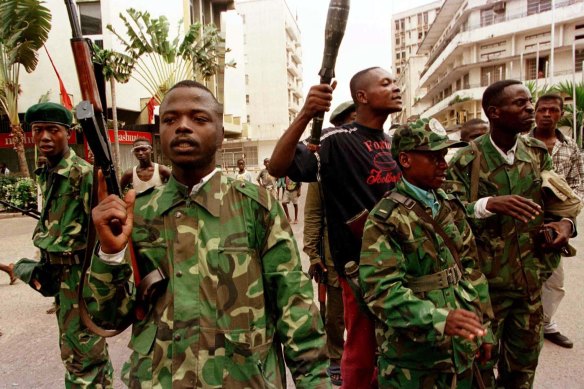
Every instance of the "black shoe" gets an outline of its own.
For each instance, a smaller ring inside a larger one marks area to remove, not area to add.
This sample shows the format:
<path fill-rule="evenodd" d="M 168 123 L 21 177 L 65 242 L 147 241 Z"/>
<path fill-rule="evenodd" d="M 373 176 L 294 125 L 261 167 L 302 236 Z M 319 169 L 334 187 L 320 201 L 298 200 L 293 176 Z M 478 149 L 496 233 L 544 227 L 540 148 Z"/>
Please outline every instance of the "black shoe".
<path fill-rule="evenodd" d="M 573 348 L 573 343 L 570 339 L 563 335 L 559 332 L 556 332 L 552 333 L 544 333 L 544 338 L 561 347 L 568 348 Z"/>

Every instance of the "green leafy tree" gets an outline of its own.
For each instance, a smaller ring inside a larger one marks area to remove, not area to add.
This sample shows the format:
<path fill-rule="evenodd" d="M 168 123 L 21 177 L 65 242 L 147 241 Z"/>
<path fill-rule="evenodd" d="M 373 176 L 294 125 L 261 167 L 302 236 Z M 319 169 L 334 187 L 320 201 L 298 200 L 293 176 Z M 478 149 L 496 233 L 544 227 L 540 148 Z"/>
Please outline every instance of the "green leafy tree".
<path fill-rule="evenodd" d="M 0 5 L 0 107 L 9 119 L 16 152 L 17 152 L 20 171 L 25 178 L 30 176 L 24 149 L 24 133 L 18 115 L 18 102 L 20 91 L 19 75 L 22 66 L 28 74 L 34 71 L 38 63 L 38 51 L 44 44 L 51 28 L 51 12 L 38 0 L 1 0 Z"/>
<path fill-rule="evenodd" d="M 576 139 L 578 144 L 582 149 L 582 130 L 584 114 L 584 83 L 576 83 L 576 104 L 564 104 L 564 114 L 558 123 L 558 125 L 573 128 L 575 117 L 576 123 Z M 573 98 L 573 90 L 574 84 L 569 81 L 565 81 L 553 86 L 552 91 L 561 94 L 564 98 L 568 97 Z"/>
<path fill-rule="evenodd" d="M 205 80 L 215 74 L 223 66 L 235 66 L 234 63 L 222 63 L 226 51 L 223 47 L 224 40 L 215 26 L 198 23 L 191 24 L 186 32 L 182 32 L 182 22 L 179 23 L 177 36 L 171 39 L 169 35 L 170 25 L 166 17 L 152 18 L 148 12 L 140 11 L 131 8 L 119 15 L 126 28 L 125 34 L 117 33 L 110 24 L 106 27 L 118 37 L 124 47 L 125 52 L 135 61 L 131 77 L 138 81 L 160 103 L 166 93 L 176 82 L 186 79 L 200 79 Z"/>
<path fill-rule="evenodd" d="M 93 50 L 95 62 L 102 65 L 103 74 L 106 80 L 110 84 L 112 116 L 114 135 L 115 165 L 118 172 L 120 171 L 120 155 L 118 130 L 116 87 L 116 82 L 123 83 L 127 83 L 131 76 L 133 66 L 135 62 L 133 58 L 125 54 L 106 49 L 102 49 L 94 44 Z"/>

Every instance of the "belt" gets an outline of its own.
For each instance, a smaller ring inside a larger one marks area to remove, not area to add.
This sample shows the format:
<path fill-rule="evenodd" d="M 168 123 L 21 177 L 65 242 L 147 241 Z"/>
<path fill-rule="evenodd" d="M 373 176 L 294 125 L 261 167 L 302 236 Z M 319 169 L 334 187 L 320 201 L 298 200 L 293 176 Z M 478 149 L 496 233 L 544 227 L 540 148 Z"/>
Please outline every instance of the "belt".
<path fill-rule="evenodd" d="M 41 253 L 45 258 L 47 258 L 49 263 L 55 265 L 66 265 L 81 264 L 83 260 L 85 254 L 85 250 L 80 250 L 72 252 L 49 252 L 45 250 L 42 250 Z"/>
<path fill-rule="evenodd" d="M 436 273 L 407 280 L 406 286 L 414 292 L 417 293 L 430 291 L 444 289 L 452 285 L 456 285 L 462 277 L 462 275 L 458 267 L 456 265 Z"/>

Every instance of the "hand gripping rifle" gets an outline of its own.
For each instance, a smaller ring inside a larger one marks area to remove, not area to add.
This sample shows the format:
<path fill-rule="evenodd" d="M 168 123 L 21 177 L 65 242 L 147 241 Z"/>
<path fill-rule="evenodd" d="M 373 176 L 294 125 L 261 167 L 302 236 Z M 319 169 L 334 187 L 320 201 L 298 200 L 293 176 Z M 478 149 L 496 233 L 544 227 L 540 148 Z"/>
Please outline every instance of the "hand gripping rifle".
<path fill-rule="evenodd" d="M 329 6 L 325 30 L 325 44 L 321 69 L 319 73 L 321 84 L 330 84 L 335 75 L 334 70 L 339 48 L 345 32 L 350 6 L 350 0 L 331 0 Z M 314 118 L 308 146 L 309 150 L 313 151 L 317 151 L 319 147 L 322 128 L 323 125 L 324 113 L 321 113 Z"/>
<path fill-rule="evenodd" d="M 95 167 L 101 169 L 106 182 L 107 188 L 109 194 L 121 195 L 121 189 L 117 179 L 109 141 L 107 135 L 107 129 L 94 71 L 94 67 L 91 58 L 91 50 L 88 40 L 83 37 L 74 0 L 65 0 L 72 31 L 71 45 L 83 101 L 76 107 L 76 117 L 82 128 L 88 143 L 95 157 Z M 113 329 L 103 329 L 95 324 L 88 313 L 85 301 L 82 297 L 86 273 L 90 264 L 96 235 L 90 212 L 88 231 L 87 248 L 78 293 L 81 320 L 86 327 L 98 335 L 105 337 L 115 336 L 129 326 L 130 322 L 124 323 L 123 328 Z M 134 255 L 132 242 L 128 242 L 128 247 L 130 251 L 134 280 L 138 290 L 142 290 L 146 296 L 151 293 L 156 284 L 164 278 L 160 271 L 155 271 L 149 274 L 142 280 L 140 275 L 139 268 Z M 121 234 L 121 226 L 119 220 L 113 220 L 110 224 L 113 234 Z M 92 201 L 97 201 L 97 174 L 94 175 Z M 138 319 L 142 319 L 144 315 L 143 306 L 138 306 L 135 313 Z"/>

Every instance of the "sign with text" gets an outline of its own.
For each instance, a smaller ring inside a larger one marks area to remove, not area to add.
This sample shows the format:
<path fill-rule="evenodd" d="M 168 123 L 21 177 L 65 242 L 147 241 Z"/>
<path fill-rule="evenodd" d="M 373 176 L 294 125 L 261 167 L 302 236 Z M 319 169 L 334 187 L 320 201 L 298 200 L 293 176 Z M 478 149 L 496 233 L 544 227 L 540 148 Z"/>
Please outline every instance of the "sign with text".
<path fill-rule="evenodd" d="M 0 133 L 0 148 L 14 148 L 14 141 L 13 137 L 11 133 Z M 34 147 L 34 141 L 32 136 L 32 132 L 24 132 L 25 139 L 24 144 L 25 148 L 29 148 Z M 71 130 L 71 135 L 69 139 L 69 144 L 76 144 L 77 142 L 76 132 Z"/>
<path fill-rule="evenodd" d="M 131 144 L 138 138 L 147 138 L 152 144 L 152 134 L 148 132 L 122 130 L 118 130 L 118 138 L 120 144 Z M 111 144 L 115 143 L 114 142 L 114 130 L 109 128 L 108 133 L 108 137 Z"/>

